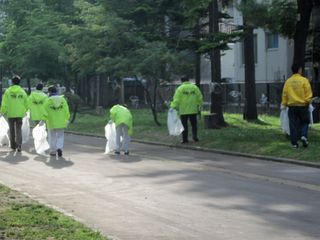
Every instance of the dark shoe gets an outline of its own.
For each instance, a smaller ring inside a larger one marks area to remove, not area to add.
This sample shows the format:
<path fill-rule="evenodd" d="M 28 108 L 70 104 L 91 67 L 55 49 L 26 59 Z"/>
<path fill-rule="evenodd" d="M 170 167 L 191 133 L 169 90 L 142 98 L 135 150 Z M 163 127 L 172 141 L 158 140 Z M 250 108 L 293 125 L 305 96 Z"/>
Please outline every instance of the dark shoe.
<path fill-rule="evenodd" d="M 62 150 L 60 149 L 57 150 L 58 157 L 62 157 Z"/>
<path fill-rule="evenodd" d="M 21 147 L 20 145 L 17 149 L 18 152 L 21 152 Z"/>
<path fill-rule="evenodd" d="M 129 155 L 129 151 L 125 151 L 124 153 L 125 155 Z"/>
<path fill-rule="evenodd" d="M 308 141 L 306 137 L 302 136 L 301 139 L 303 147 L 306 147 L 304 148 L 308 147 Z"/>
<path fill-rule="evenodd" d="M 114 152 L 116 155 L 120 155 L 120 151 L 116 151 Z"/>
<path fill-rule="evenodd" d="M 184 140 L 180 143 L 185 144 L 190 142 L 188 140 Z"/>
<path fill-rule="evenodd" d="M 50 154 L 48 155 L 52 156 L 56 156 L 56 153 L 54 152 L 50 152 Z"/>
<path fill-rule="evenodd" d="M 196 136 L 194 139 L 193 137 L 194 142 L 199 142 L 199 140 Z"/>
<path fill-rule="evenodd" d="M 292 144 L 292 148 L 296 149 L 300 147 L 299 146 L 298 144 L 294 144 L 293 146 Z"/>

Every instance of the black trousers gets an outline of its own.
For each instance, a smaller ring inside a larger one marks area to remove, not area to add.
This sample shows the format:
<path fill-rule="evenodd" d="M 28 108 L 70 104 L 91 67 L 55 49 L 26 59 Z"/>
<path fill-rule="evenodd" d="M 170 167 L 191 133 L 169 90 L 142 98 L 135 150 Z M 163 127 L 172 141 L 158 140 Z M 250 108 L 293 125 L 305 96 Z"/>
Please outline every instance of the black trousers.
<path fill-rule="evenodd" d="M 185 142 L 189 141 L 188 140 L 188 120 L 190 120 L 191 125 L 192 129 L 192 133 L 193 139 L 197 139 L 197 114 L 188 114 L 184 115 L 180 115 L 181 121 L 184 128 L 184 131 L 182 133 L 182 140 Z"/>
<path fill-rule="evenodd" d="M 10 145 L 12 149 L 21 148 L 22 142 L 22 118 L 8 118 L 10 133 Z"/>
<path fill-rule="evenodd" d="M 298 140 L 303 136 L 307 138 L 308 136 L 308 128 L 310 121 L 309 116 L 310 116 L 308 108 L 308 106 L 303 107 L 301 106 L 290 106 L 289 109 L 288 113 L 289 121 L 290 133 L 291 143 L 294 145 L 298 144 Z"/>

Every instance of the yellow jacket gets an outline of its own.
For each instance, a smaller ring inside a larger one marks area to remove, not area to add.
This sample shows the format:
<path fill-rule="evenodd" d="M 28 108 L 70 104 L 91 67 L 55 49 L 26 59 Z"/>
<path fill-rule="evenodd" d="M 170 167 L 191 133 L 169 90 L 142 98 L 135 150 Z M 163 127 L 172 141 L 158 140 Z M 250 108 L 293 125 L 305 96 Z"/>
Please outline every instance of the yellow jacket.
<path fill-rule="evenodd" d="M 304 77 L 297 73 L 298 74 L 293 74 L 285 83 L 282 94 L 282 102 L 281 104 L 285 106 L 306 106 L 310 104 L 312 97 L 312 92 L 310 84 L 308 79 Z"/>

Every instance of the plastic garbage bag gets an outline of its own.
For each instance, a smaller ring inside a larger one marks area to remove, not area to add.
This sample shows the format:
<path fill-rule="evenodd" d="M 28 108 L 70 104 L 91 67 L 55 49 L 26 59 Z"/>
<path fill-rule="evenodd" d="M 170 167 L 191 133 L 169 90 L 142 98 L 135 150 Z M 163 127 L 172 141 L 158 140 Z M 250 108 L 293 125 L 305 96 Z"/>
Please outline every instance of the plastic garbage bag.
<path fill-rule="evenodd" d="M 116 128 L 115 123 L 108 123 L 105 127 L 105 136 L 107 141 L 105 150 L 105 154 L 107 154 L 116 149 Z"/>
<path fill-rule="evenodd" d="M 289 135 L 290 135 L 289 121 L 288 112 L 288 108 L 283 108 L 285 109 L 282 109 L 280 113 L 280 117 L 281 127 L 283 131 L 284 132 Z"/>
<path fill-rule="evenodd" d="M 27 115 L 23 118 L 22 123 L 22 143 L 26 143 L 29 139 L 30 135 L 30 122 L 29 124 L 30 116 L 28 112 Z"/>
<path fill-rule="evenodd" d="M 178 115 L 177 111 L 173 109 L 171 109 L 168 111 L 167 124 L 169 132 L 169 135 L 176 136 L 180 135 L 184 130 L 184 128 Z"/>
<path fill-rule="evenodd" d="M 47 136 L 46 125 L 44 124 L 40 126 L 39 123 L 32 131 L 32 135 L 34 139 L 34 144 L 36 152 L 41 155 L 45 155 L 45 151 L 49 149 L 50 148 L 47 140 Z"/>
<path fill-rule="evenodd" d="M 313 120 L 313 112 L 315 108 L 314 108 L 312 104 L 310 104 L 308 109 L 309 111 L 309 115 L 310 123 L 308 124 L 312 125 L 314 123 Z"/>
<path fill-rule="evenodd" d="M 8 135 L 9 126 L 6 120 L 2 115 L 0 118 L 0 146 L 4 146 L 5 145 L 9 146 L 10 143 Z"/>

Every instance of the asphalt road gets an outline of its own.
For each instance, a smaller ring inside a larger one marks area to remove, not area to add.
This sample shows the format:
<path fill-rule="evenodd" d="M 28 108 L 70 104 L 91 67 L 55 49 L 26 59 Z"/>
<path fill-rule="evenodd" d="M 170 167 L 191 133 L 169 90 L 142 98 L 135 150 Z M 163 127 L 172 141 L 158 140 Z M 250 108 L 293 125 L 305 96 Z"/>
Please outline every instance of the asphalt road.
<path fill-rule="evenodd" d="M 289 240 L 320 239 L 320 169 L 210 153 L 134 143 L 131 147 L 131 156 L 103 155 L 105 140 L 97 138 L 71 135 L 66 136 L 66 147 L 63 158 L 58 159 L 35 155 L 31 142 L 24 147 L 22 154 L 14 154 L 7 148 L 0 148 L 0 182 L 12 188 L 27 194 L 37 200 L 71 215 L 91 227 L 114 239 L 127 240 L 187 240 L 191 239 L 204 240 Z"/>

